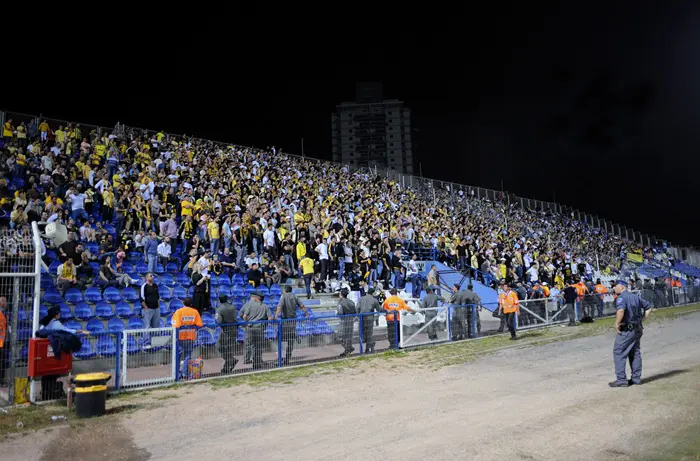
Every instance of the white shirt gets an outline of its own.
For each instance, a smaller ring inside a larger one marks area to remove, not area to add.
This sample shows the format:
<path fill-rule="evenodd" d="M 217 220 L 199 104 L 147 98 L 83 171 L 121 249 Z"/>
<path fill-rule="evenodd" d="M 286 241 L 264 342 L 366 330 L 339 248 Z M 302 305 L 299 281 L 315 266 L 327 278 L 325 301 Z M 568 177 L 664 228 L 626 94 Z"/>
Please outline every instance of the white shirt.
<path fill-rule="evenodd" d="M 210 264 L 210 260 L 203 256 L 197 262 L 201 265 L 202 269 L 201 271 L 202 275 L 207 276 L 208 274 L 208 268 Z"/>
<path fill-rule="evenodd" d="M 532 266 L 527 272 L 528 273 L 530 278 L 530 282 L 538 281 L 539 280 L 539 276 L 538 271 L 536 267 Z"/>
<path fill-rule="evenodd" d="M 418 268 L 417 264 L 414 260 L 410 260 L 408 264 L 408 268 L 407 273 L 408 276 L 414 275 L 418 273 Z"/>
<path fill-rule="evenodd" d="M 171 247 L 169 243 L 165 243 L 165 240 L 158 245 L 157 250 L 158 256 L 169 258 L 171 254 Z"/>
<path fill-rule="evenodd" d="M 263 233 L 263 237 L 265 245 L 266 246 L 271 247 L 275 247 L 275 232 L 272 230 L 268 229 Z"/>
<path fill-rule="evenodd" d="M 258 257 L 252 258 L 248 257 L 245 259 L 245 263 L 248 267 L 252 267 L 253 262 L 254 263 L 258 263 L 256 264 L 260 265 L 260 262 Z"/>
<path fill-rule="evenodd" d="M 73 210 L 84 209 L 84 203 L 85 195 L 81 193 L 82 194 L 70 194 L 69 196 L 71 200 L 71 209 Z"/>
<path fill-rule="evenodd" d="M 329 259 L 328 252 L 328 248 L 326 244 L 322 242 L 315 249 L 315 251 L 319 253 L 319 260 L 327 260 Z"/>

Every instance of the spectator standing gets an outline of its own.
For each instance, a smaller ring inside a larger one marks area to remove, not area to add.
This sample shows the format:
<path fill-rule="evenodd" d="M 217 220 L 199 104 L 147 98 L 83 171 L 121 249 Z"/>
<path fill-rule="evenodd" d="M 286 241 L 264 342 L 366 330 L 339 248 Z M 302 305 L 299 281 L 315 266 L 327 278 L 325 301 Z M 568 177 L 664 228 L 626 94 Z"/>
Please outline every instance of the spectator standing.
<path fill-rule="evenodd" d="M 307 294 L 307 299 L 311 299 L 311 287 L 314 275 L 314 261 L 305 253 L 299 263 L 299 271 L 302 275 L 304 280 Z"/>
<path fill-rule="evenodd" d="M 150 272 L 146 275 L 145 282 L 141 286 L 139 293 L 140 300 L 142 309 L 141 312 L 145 328 L 160 328 L 160 302 L 159 287 L 154 281 L 154 274 Z M 150 335 L 144 335 L 144 340 L 146 347 L 150 347 Z"/>
<path fill-rule="evenodd" d="M 194 287 L 193 306 L 200 314 L 208 310 L 210 302 L 209 283 L 210 277 L 208 273 L 204 274 L 202 270 L 202 265 L 197 261 L 193 266 L 191 280 Z"/>
<path fill-rule="evenodd" d="M 172 249 L 169 238 L 165 237 L 162 242 L 158 245 L 157 249 L 158 259 L 159 263 L 165 268 L 170 260 L 171 253 Z"/>
<path fill-rule="evenodd" d="M 67 192 L 67 196 L 71 199 L 71 218 L 76 222 L 84 221 L 89 220 L 89 216 L 85 209 L 85 194 L 79 189 L 70 188 Z"/>
<path fill-rule="evenodd" d="M 318 255 L 319 260 L 320 264 L 320 279 L 323 283 L 327 280 L 329 265 L 329 260 L 328 249 L 327 245 L 323 241 L 323 240 L 320 236 L 316 238 L 317 245 L 315 250 Z"/>
<path fill-rule="evenodd" d="M 276 259 L 277 257 L 276 238 L 276 234 L 273 229 L 273 225 L 271 222 L 267 224 L 267 229 L 263 233 L 263 238 L 264 250 L 269 254 L 271 259 Z"/>
<path fill-rule="evenodd" d="M 210 247 L 211 253 L 215 254 L 218 253 L 219 246 L 220 240 L 220 229 L 219 224 L 217 219 L 211 219 L 207 226 L 207 233 L 210 243 Z"/>
<path fill-rule="evenodd" d="M 158 242 L 157 237 L 155 231 L 150 231 L 149 237 L 145 239 L 144 246 L 144 251 L 146 259 L 148 266 L 148 272 L 155 273 L 157 269 L 158 257 Z"/>
<path fill-rule="evenodd" d="M 569 285 L 563 290 L 564 308 L 568 312 L 569 322 L 569 326 L 576 326 L 576 305 L 579 295 L 577 288 L 573 285 Z"/>
<path fill-rule="evenodd" d="M 519 302 L 517 294 L 510 288 L 510 284 L 505 280 L 501 283 L 503 292 L 499 297 L 499 314 L 505 315 L 505 322 L 513 340 L 517 339 L 516 330 L 517 314 L 519 310 Z"/>

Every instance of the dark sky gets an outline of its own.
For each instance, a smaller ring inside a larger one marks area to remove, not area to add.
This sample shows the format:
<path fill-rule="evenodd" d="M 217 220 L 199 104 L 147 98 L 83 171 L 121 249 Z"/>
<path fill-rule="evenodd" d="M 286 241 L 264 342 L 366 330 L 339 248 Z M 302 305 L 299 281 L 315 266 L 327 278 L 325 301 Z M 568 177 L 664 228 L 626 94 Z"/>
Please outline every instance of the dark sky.
<path fill-rule="evenodd" d="M 386 98 L 403 99 L 412 110 L 418 156 L 424 176 L 499 190 L 502 179 L 506 190 L 521 196 L 562 203 L 679 244 L 700 244 L 698 202 L 700 130 L 696 129 L 700 113 L 700 64 L 696 51 L 700 42 L 700 2 L 607 2 L 604 7 L 549 3 L 512 7 L 496 4 L 492 10 L 422 12 L 412 20 L 389 16 L 373 22 L 359 17 L 343 18 L 342 9 L 352 14 L 349 4 L 334 11 L 307 13 L 305 22 L 294 19 L 293 12 L 277 12 L 286 22 L 249 16 L 238 10 L 194 11 L 184 20 L 135 20 L 124 11 L 106 19 L 100 35 L 91 27 L 62 28 L 52 54 L 62 58 L 50 65 L 20 66 L 9 75 L 21 86 L 40 90 L 3 94 L 2 108 L 112 126 L 117 120 L 130 125 L 256 146 L 276 145 L 297 154 L 303 136 L 306 156 L 331 158 L 330 114 L 337 103 L 354 99 L 355 81 L 382 81 Z"/>

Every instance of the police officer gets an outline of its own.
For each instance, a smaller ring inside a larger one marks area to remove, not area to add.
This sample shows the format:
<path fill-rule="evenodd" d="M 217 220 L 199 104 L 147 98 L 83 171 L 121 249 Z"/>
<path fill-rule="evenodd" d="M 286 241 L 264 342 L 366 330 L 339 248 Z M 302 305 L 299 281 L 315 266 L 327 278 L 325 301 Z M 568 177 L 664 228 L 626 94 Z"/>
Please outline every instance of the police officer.
<path fill-rule="evenodd" d="M 241 312 L 241 316 L 245 322 L 262 322 L 247 325 L 247 333 L 249 336 L 249 343 L 252 349 L 252 359 L 253 369 L 260 369 L 263 365 L 262 356 L 263 336 L 265 325 L 264 320 L 272 320 L 268 306 L 262 303 L 264 296 L 260 291 L 252 291 L 250 301 L 243 305 Z"/>
<path fill-rule="evenodd" d="M 480 316 L 479 313 L 481 309 L 481 297 L 473 291 L 473 285 L 469 284 L 464 295 L 464 300 L 466 304 L 473 307 L 467 308 L 467 334 L 469 338 L 477 337 L 481 330 Z M 476 323 L 477 335 L 474 334 L 473 329 L 474 315 L 476 318 Z"/>
<path fill-rule="evenodd" d="M 220 295 L 219 299 L 220 303 L 218 308 L 216 309 L 215 320 L 217 324 L 221 325 L 221 333 L 219 337 L 217 347 L 219 352 L 224 360 L 224 364 L 221 370 L 222 374 L 232 373 L 238 361 L 234 356 L 237 339 L 238 326 L 237 323 L 237 310 L 232 304 L 228 302 L 228 295 Z"/>
<path fill-rule="evenodd" d="M 427 293 L 421 302 L 421 307 L 424 309 L 428 309 L 423 312 L 425 316 L 425 322 L 427 325 L 426 330 L 429 339 L 434 341 L 438 339 L 437 332 L 438 332 L 436 319 L 438 312 L 437 308 L 438 306 L 438 302 L 445 302 L 445 299 L 435 293 L 435 286 L 429 285 L 426 291 Z"/>
<path fill-rule="evenodd" d="M 374 320 L 377 315 L 372 313 L 381 311 L 381 305 L 375 296 L 377 292 L 373 288 L 369 288 L 366 295 L 362 296 L 357 303 L 357 309 L 359 313 L 363 314 L 361 317 L 362 338 L 366 348 L 365 351 L 368 353 L 374 352 L 375 344 L 373 337 Z"/>
<path fill-rule="evenodd" d="M 340 300 L 338 306 L 337 315 L 342 316 L 340 320 L 341 334 L 341 343 L 344 348 L 344 352 L 340 354 L 340 357 L 345 357 L 351 354 L 354 350 L 352 343 L 355 316 L 351 316 L 357 313 L 355 303 L 347 298 L 349 291 L 347 288 L 343 288 L 340 292 Z"/>
<path fill-rule="evenodd" d="M 615 327 L 618 334 L 615 339 L 613 352 L 616 380 L 609 383 L 609 387 L 624 387 L 635 384 L 641 384 L 642 362 L 640 343 L 643 332 L 643 320 L 648 317 L 652 307 L 647 301 L 628 291 L 625 285 L 619 283 L 614 289 L 616 296 L 616 318 Z M 629 359 L 631 366 L 631 378 L 628 382 L 626 376 L 626 364 Z"/>
<path fill-rule="evenodd" d="M 663 307 L 667 306 L 667 302 L 665 294 L 665 286 L 664 282 L 659 279 L 659 277 L 655 277 L 655 282 L 654 286 L 655 294 L 655 301 L 656 299 L 655 306 L 656 308 Z"/>
<path fill-rule="evenodd" d="M 459 290 L 459 284 L 454 284 L 452 288 L 452 295 L 450 301 L 451 307 L 451 320 L 452 340 L 455 341 L 464 339 L 465 335 L 464 329 L 465 311 L 469 308 L 465 307 L 466 304 L 465 293 Z"/>
<path fill-rule="evenodd" d="M 297 339 L 296 326 L 296 321 L 295 321 L 297 308 L 304 310 L 306 319 L 310 316 L 309 310 L 292 292 L 292 287 L 288 284 L 283 291 L 285 291 L 281 297 L 276 309 L 274 319 L 282 318 L 282 340 L 287 342 L 286 354 L 283 364 L 288 365 L 292 356 L 295 340 Z"/>

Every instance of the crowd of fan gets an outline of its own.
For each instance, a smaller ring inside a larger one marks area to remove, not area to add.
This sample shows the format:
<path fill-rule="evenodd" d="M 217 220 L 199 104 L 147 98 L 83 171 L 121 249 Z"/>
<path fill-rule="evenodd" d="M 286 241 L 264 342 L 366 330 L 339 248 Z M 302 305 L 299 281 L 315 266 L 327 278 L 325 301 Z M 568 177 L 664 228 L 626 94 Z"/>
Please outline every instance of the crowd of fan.
<path fill-rule="evenodd" d="M 576 272 L 591 275 L 598 266 L 604 273 L 617 274 L 628 252 L 638 252 L 651 259 L 655 250 L 644 248 L 566 215 L 543 210 L 523 209 L 499 196 L 495 201 L 476 197 L 473 190 L 434 189 L 424 182 L 408 187 L 366 171 L 351 171 L 344 165 L 290 156 L 274 148 L 257 149 L 131 129 L 116 129 L 111 132 L 84 132 L 79 123 L 52 127 L 44 120 L 16 126 L 10 118 L 2 128 L 0 199 L 5 221 L 26 240 L 32 234 L 26 228 L 32 220 L 64 223 L 69 231 L 69 241 L 56 250 L 61 261 L 65 261 L 54 275 L 61 290 L 87 282 L 122 287 L 135 282 L 122 266 L 128 253 L 140 252 L 151 273 L 159 266 L 175 265 L 198 281 L 213 274 L 243 274 L 253 285 L 279 283 L 296 276 L 305 278 L 308 294 L 329 288 L 330 280 L 344 280 L 352 284 L 381 282 L 385 289 L 415 275 L 415 266 L 402 264 L 403 257 L 420 248 L 430 248 L 436 258 L 461 270 L 470 270 L 484 282 L 505 279 L 513 282 L 538 280 L 563 288 Z M 3 242 L 3 262 L 12 259 L 20 253 Z"/>

